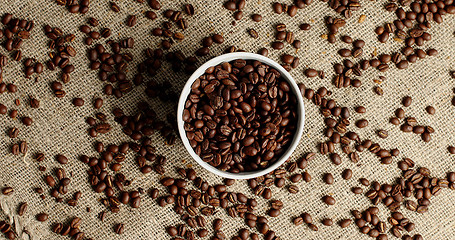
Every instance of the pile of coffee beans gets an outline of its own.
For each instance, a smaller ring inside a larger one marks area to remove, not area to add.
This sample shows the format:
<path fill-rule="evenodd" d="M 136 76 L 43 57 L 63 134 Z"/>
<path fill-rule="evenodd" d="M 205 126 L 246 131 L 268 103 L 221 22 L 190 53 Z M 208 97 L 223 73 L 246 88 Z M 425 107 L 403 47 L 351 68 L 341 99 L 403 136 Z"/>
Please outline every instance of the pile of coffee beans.
<path fill-rule="evenodd" d="M 92 29 L 99 26 L 99 21 L 95 18 L 92 17 L 87 20 L 88 25 L 83 25 L 79 28 L 81 32 L 87 35 L 87 36 L 83 42 L 87 45 L 92 45 L 94 41 L 98 40 L 101 38 L 109 38 L 111 35 L 111 30 L 108 28 L 102 28 L 100 32 Z"/>
<path fill-rule="evenodd" d="M 185 105 L 183 117 L 187 137 L 196 153 L 206 162 L 219 169 L 224 171 L 235 172 L 252 171 L 266 168 L 276 162 L 292 141 L 298 118 L 296 114 L 296 98 L 287 82 L 276 69 L 257 61 L 239 59 L 231 62 L 227 62 L 209 68 L 192 84 L 191 91 Z"/>
<path fill-rule="evenodd" d="M 79 13 L 84 14 L 88 12 L 90 3 L 90 0 L 55 0 L 56 4 L 58 5 L 65 6 L 70 13 Z"/>
<path fill-rule="evenodd" d="M 0 38 L 6 37 L 7 40 L 4 43 L 4 48 L 9 52 L 16 50 L 16 51 L 13 55 L 13 59 L 19 59 L 15 61 L 19 61 L 22 55 L 20 49 L 24 41 L 25 40 L 30 38 L 31 31 L 34 27 L 34 21 L 30 21 L 23 19 L 14 18 L 12 14 L 7 13 L 3 15 L 1 22 L 5 27 L 1 31 Z"/>
<path fill-rule="evenodd" d="M 0 221 L 0 230 L 4 235 L 7 239 L 12 240 L 16 239 L 16 234 L 14 230 L 10 224 L 4 221 Z"/>
<path fill-rule="evenodd" d="M 273 3 L 272 8 L 273 6 L 273 11 L 278 14 L 287 13 L 290 17 L 294 17 L 297 13 L 299 9 L 303 9 L 304 8 L 312 3 L 312 0 L 297 0 L 293 2 L 295 3 L 291 5 L 290 5 L 283 3 L 279 3 L 277 2 Z"/>
<path fill-rule="evenodd" d="M 84 240 L 82 239 L 92 240 L 92 238 L 87 238 L 85 237 L 85 233 L 80 230 L 80 227 L 82 223 L 82 219 L 78 217 L 74 217 L 69 223 L 70 224 L 58 223 L 54 224 L 52 228 L 52 231 L 63 236 L 68 236 L 76 240 Z"/>
<path fill-rule="evenodd" d="M 344 19 L 338 18 L 334 18 L 329 16 L 325 19 L 325 23 L 328 29 L 328 33 L 327 35 L 323 35 L 322 37 L 327 39 L 329 43 L 335 43 L 336 41 L 336 35 L 338 32 L 339 28 L 343 27 L 346 25 L 346 21 Z"/>
<path fill-rule="evenodd" d="M 151 197 L 156 200 L 159 206 L 164 207 L 170 204 L 174 205 L 174 210 L 186 224 L 181 224 L 174 226 L 167 226 L 166 231 L 172 237 L 182 237 L 185 239 L 195 239 L 196 235 L 202 238 L 208 235 L 206 220 L 217 212 L 219 208 L 226 210 L 228 215 L 233 218 L 243 218 L 247 226 L 251 228 L 256 228 L 258 232 L 264 235 L 264 239 L 270 240 L 278 238 L 273 230 L 271 230 L 268 224 L 268 219 L 264 216 L 257 216 L 255 213 L 258 202 L 253 198 L 248 198 L 244 193 L 229 192 L 227 187 L 234 184 L 236 180 L 225 179 L 224 184 L 210 185 L 204 180 L 191 168 L 186 169 L 180 168 L 177 171 L 181 178 L 165 177 L 161 179 L 160 183 L 168 189 L 169 194 L 162 196 L 158 196 L 159 192 L 156 188 L 151 190 Z M 221 229 L 223 225 L 223 220 L 218 218 L 213 221 L 214 239 L 226 239 L 226 236 Z M 251 239 L 259 239 L 258 234 L 252 233 L 247 229 L 240 229 L 238 235 L 232 239 L 248 239 L 248 235 Z M 272 209 L 268 215 L 275 218 L 284 204 L 279 200 L 275 200 L 271 202 Z M 195 188 L 191 189 L 187 181 L 192 181 Z M 190 229 L 197 229 L 195 232 Z"/>
<path fill-rule="evenodd" d="M 91 61 L 90 66 L 90 70 L 99 70 L 98 76 L 101 81 L 107 81 L 111 83 L 105 85 L 104 89 L 104 93 L 109 96 L 113 95 L 118 98 L 120 98 L 125 94 L 132 90 L 132 86 L 131 81 L 127 79 L 126 74 L 129 62 L 133 61 L 133 56 L 129 53 L 121 53 L 121 49 L 126 49 L 133 48 L 134 44 L 134 38 L 127 38 L 118 42 L 108 41 L 108 43 L 113 53 L 109 53 L 102 44 L 98 44 L 93 48 L 89 49 L 88 54 L 88 59 Z M 117 83 L 117 87 L 115 89 L 112 83 Z"/>
<path fill-rule="evenodd" d="M 49 49 L 54 52 L 49 53 L 50 60 L 45 63 L 48 69 L 53 71 L 57 67 L 61 68 L 62 72 L 60 79 L 64 84 L 68 83 L 70 80 L 70 73 L 74 71 L 75 67 L 70 62 L 70 58 L 76 56 L 77 52 L 70 44 L 75 38 L 74 34 L 63 35 L 62 29 L 55 27 L 53 28 L 48 25 L 47 24 L 44 28 L 45 35 L 50 39 L 49 44 Z M 55 96 L 61 98 L 65 96 L 66 92 L 61 88 L 58 87 L 53 89 Z M 34 69 L 35 72 L 40 73 L 38 67 L 36 62 Z M 33 71 L 26 71 L 27 76 L 29 72 L 33 74 Z"/>

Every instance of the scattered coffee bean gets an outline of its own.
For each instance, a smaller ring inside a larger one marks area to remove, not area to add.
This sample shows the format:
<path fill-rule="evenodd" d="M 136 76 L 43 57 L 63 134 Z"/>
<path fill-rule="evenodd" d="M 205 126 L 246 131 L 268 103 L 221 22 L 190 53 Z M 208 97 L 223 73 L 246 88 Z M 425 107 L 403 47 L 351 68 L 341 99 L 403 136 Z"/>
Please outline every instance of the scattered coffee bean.
<path fill-rule="evenodd" d="M 47 220 L 48 218 L 48 214 L 44 213 L 40 213 L 36 215 L 36 219 L 41 222 L 43 222 Z"/>

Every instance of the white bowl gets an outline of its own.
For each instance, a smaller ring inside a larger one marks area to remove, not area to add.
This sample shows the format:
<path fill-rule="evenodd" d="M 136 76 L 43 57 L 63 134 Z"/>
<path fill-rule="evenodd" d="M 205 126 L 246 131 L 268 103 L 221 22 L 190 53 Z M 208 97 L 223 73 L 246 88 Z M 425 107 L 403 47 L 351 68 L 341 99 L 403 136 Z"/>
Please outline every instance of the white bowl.
<path fill-rule="evenodd" d="M 278 63 L 264 56 L 258 54 L 243 52 L 235 52 L 221 55 L 210 60 L 198 68 L 191 76 L 185 85 L 181 93 L 179 100 L 177 112 L 177 120 L 179 133 L 182 141 L 186 149 L 197 163 L 210 172 L 225 178 L 234 179 L 246 179 L 255 178 L 266 174 L 274 170 L 283 164 L 290 156 L 296 148 L 301 138 L 304 127 L 305 113 L 303 99 L 299 89 L 293 77 Z M 296 97 L 298 103 L 297 112 L 298 117 L 296 131 L 292 141 L 287 149 L 281 157 L 276 162 L 264 169 L 255 171 L 235 173 L 220 170 L 203 161 L 195 152 L 191 146 L 186 134 L 184 127 L 183 114 L 185 103 L 191 91 L 191 87 L 194 81 L 204 74 L 206 69 L 224 62 L 230 62 L 237 59 L 252 60 L 257 60 L 274 68 L 280 72 L 282 77 L 287 80 L 292 90 Z"/>

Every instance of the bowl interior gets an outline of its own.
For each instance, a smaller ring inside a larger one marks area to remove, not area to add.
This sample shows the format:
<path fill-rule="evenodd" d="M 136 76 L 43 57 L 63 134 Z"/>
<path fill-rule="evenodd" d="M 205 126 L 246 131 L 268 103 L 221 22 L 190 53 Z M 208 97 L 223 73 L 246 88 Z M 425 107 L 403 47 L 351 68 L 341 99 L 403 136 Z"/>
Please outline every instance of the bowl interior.
<path fill-rule="evenodd" d="M 203 167 L 214 174 L 231 179 L 249 179 L 264 175 L 274 170 L 284 163 L 290 156 L 297 146 L 302 135 L 304 127 L 305 113 L 303 101 L 300 91 L 293 77 L 279 64 L 268 58 L 258 54 L 243 52 L 238 52 L 236 53 L 228 53 L 214 58 L 208 61 L 198 68 L 191 76 L 185 85 L 181 93 L 179 100 L 177 112 L 177 120 L 180 137 L 186 149 L 195 160 Z M 207 68 L 217 65 L 224 62 L 229 62 L 237 59 L 252 60 L 257 60 L 274 68 L 279 71 L 284 79 L 287 80 L 291 87 L 292 91 L 296 97 L 298 102 L 297 111 L 298 118 L 297 121 L 297 128 L 291 143 L 287 149 L 278 160 L 267 168 L 255 171 L 236 173 L 225 172 L 218 169 L 203 161 L 195 152 L 191 146 L 189 141 L 186 136 L 186 132 L 184 128 L 183 113 L 185 103 L 190 93 L 193 82 L 203 74 Z"/>

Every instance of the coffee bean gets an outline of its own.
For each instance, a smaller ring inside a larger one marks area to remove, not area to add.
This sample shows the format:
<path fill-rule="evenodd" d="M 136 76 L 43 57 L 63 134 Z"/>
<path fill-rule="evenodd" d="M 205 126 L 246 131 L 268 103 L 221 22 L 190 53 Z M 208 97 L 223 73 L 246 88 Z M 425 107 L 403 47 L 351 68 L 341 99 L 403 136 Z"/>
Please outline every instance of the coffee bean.
<path fill-rule="evenodd" d="M 368 126 L 368 121 L 365 119 L 360 119 L 362 120 L 358 120 L 356 123 L 356 126 L 359 128 L 364 128 Z"/>
<path fill-rule="evenodd" d="M 412 98 L 408 96 L 407 96 L 405 97 L 404 97 L 402 102 L 403 106 L 408 107 L 410 106 L 412 102 Z"/>
<path fill-rule="evenodd" d="M 453 146 L 449 146 L 448 149 L 449 153 L 451 154 L 455 154 L 455 147 Z"/>
<path fill-rule="evenodd" d="M 311 69 L 306 69 L 305 72 L 304 72 L 307 77 L 315 77 L 319 74 L 318 73 L 315 69 L 313 69 L 309 68 Z"/>
<path fill-rule="evenodd" d="M 224 38 L 220 35 L 218 34 L 214 34 L 212 37 L 213 41 L 218 44 L 220 44 L 224 42 Z"/>
<path fill-rule="evenodd" d="M 2 194 L 5 195 L 11 195 L 14 191 L 12 187 L 4 187 L 2 190 Z"/>
<path fill-rule="evenodd" d="M 342 228 L 346 228 L 347 227 L 351 224 L 352 220 L 350 219 L 344 219 L 342 220 L 341 220 L 339 224 Z"/>
<path fill-rule="evenodd" d="M 48 215 L 45 213 L 40 213 L 36 215 L 36 219 L 41 222 L 43 222 L 47 220 L 48 219 Z"/>
<path fill-rule="evenodd" d="M 388 137 L 388 132 L 385 130 L 379 130 L 377 133 L 377 134 L 379 137 L 384 139 Z"/>
<path fill-rule="evenodd" d="M 73 105 L 77 106 L 80 107 L 78 106 L 83 106 L 84 104 L 84 100 L 81 98 L 74 98 L 73 101 Z"/>
<path fill-rule="evenodd" d="M 127 18 L 127 22 L 126 23 L 128 27 L 134 27 L 132 26 L 136 25 L 137 21 L 137 19 L 135 15 L 131 15 Z"/>
<path fill-rule="evenodd" d="M 248 32 L 251 37 L 256 39 L 256 38 L 260 37 L 259 36 L 256 30 L 253 29 L 249 29 Z"/>
<path fill-rule="evenodd" d="M 114 2 L 110 2 L 110 6 L 111 10 L 115 12 L 119 12 L 120 10 L 119 6 Z"/>
<path fill-rule="evenodd" d="M 326 226 L 332 226 L 333 224 L 333 220 L 329 218 L 326 218 L 322 220 L 322 224 Z"/>
<path fill-rule="evenodd" d="M 376 86 L 375 88 L 374 86 L 374 91 L 377 95 L 382 96 L 383 94 L 384 93 L 382 88 L 378 86 Z"/>
<path fill-rule="evenodd" d="M 347 180 L 351 179 L 352 175 L 352 170 L 348 169 L 345 169 L 342 174 L 343 179 Z"/>
<path fill-rule="evenodd" d="M 332 197 L 327 195 L 322 198 L 323 202 L 327 204 L 328 205 L 334 205 L 335 203 L 335 199 Z"/>
<path fill-rule="evenodd" d="M 267 57 L 268 55 L 268 49 L 266 48 L 261 48 L 258 52 L 258 54 L 262 55 Z"/>
<path fill-rule="evenodd" d="M 334 179 L 332 174 L 330 173 L 326 173 L 325 175 L 324 173 L 323 179 L 326 184 L 332 184 L 334 183 Z"/>
<path fill-rule="evenodd" d="M 124 224 L 120 223 L 118 224 L 114 227 L 114 232 L 117 234 L 123 234 L 124 230 Z"/>
<path fill-rule="evenodd" d="M 281 3 L 275 2 L 273 5 L 273 9 L 275 13 L 279 14 L 283 13 L 283 5 Z"/>
<path fill-rule="evenodd" d="M 305 31 L 310 30 L 311 26 L 310 24 L 304 23 L 299 26 L 300 29 Z"/>
<path fill-rule="evenodd" d="M 27 126 L 30 126 L 33 122 L 33 120 L 29 117 L 23 117 L 22 119 L 22 123 Z"/>
<path fill-rule="evenodd" d="M 268 211 L 268 215 L 271 217 L 278 217 L 280 214 L 280 210 L 276 209 L 271 209 Z"/>
<path fill-rule="evenodd" d="M 273 42 L 271 45 L 272 48 L 276 50 L 280 50 L 284 48 L 284 44 L 281 42 L 275 41 L 277 42 Z"/>
<path fill-rule="evenodd" d="M 56 155 L 56 159 L 58 163 L 59 162 L 61 164 L 66 164 L 68 163 L 68 159 L 63 155 L 59 154 L 60 155 Z"/>
<path fill-rule="evenodd" d="M 8 132 L 8 136 L 11 138 L 15 138 L 17 137 L 19 133 L 19 129 L 18 129 L 14 127 L 15 128 L 11 128 Z"/>
<path fill-rule="evenodd" d="M 366 108 L 362 106 L 359 106 L 355 108 L 355 111 L 358 113 L 362 114 L 366 112 Z"/>
<path fill-rule="evenodd" d="M 294 5 L 291 6 L 290 5 L 287 12 L 290 17 L 294 17 L 297 13 L 298 8 Z"/>
<path fill-rule="evenodd" d="M 296 226 L 298 226 L 302 224 L 304 222 L 302 217 L 298 217 L 293 220 L 293 224 Z"/>
<path fill-rule="evenodd" d="M 295 185 L 290 185 L 288 188 L 289 193 L 294 194 L 298 193 L 299 192 L 299 188 Z"/>
<path fill-rule="evenodd" d="M 253 21 L 258 22 L 262 21 L 262 16 L 258 14 L 253 14 L 251 17 Z"/>
<path fill-rule="evenodd" d="M 428 114 L 433 115 L 435 114 L 435 108 L 431 106 L 427 106 L 429 107 L 426 107 L 426 110 Z"/>
<path fill-rule="evenodd" d="M 311 215 L 305 212 L 305 213 L 302 214 L 303 221 L 307 224 L 311 224 L 313 221 Z"/>
<path fill-rule="evenodd" d="M 24 202 L 20 204 L 17 210 L 17 214 L 20 216 L 23 216 L 24 214 L 27 210 L 27 208 L 28 204 L 25 202 Z"/>
<path fill-rule="evenodd" d="M 362 194 L 363 192 L 362 188 L 358 187 L 354 187 L 351 189 L 354 194 Z"/>
<path fill-rule="evenodd" d="M 213 222 L 213 229 L 216 231 L 218 231 L 222 228 L 223 222 L 221 219 L 215 219 Z"/>

